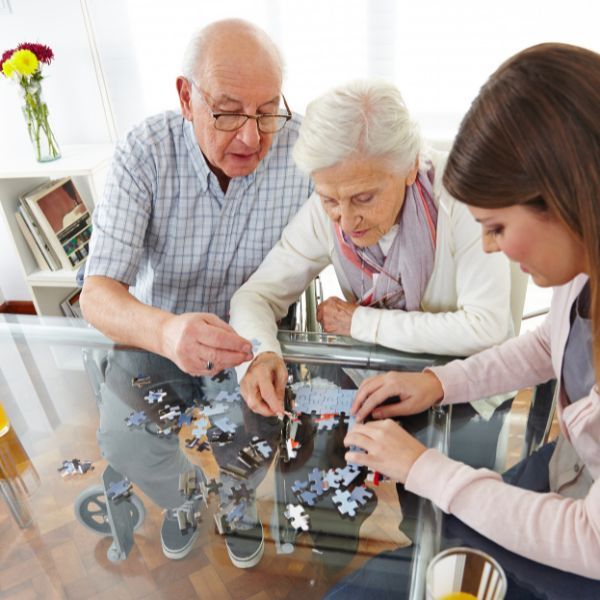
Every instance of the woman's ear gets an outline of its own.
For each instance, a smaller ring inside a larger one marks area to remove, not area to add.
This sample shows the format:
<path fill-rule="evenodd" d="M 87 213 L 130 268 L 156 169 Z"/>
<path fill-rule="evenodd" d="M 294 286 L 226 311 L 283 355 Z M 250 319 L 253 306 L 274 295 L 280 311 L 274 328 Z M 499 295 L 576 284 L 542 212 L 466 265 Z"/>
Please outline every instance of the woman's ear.
<path fill-rule="evenodd" d="M 418 172 L 419 163 L 419 159 L 417 158 L 413 166 L 408 172 L 406 178 L 406 186 L 409 186 L 414 184 L 416 180 Z"/>

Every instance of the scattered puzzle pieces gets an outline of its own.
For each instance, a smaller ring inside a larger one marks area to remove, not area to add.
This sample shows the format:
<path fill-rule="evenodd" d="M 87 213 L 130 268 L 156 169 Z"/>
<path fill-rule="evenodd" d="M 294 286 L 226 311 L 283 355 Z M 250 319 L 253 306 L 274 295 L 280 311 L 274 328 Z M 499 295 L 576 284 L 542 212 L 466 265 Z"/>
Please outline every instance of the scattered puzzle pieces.
<path fill-rule="evenodd" d="M 327 484 L 329 490 L 333 489 L 337 489 L 339 486 L 341 481 L 341 477 L 337 470 L 333 469 L 329 469 L 324 476 L 324 480 Z"/>
<path fill-rule="evenodd" d="M 237 428 L 237 426 L 227 417 L 221 417 L 213 420 L 213 425 L 217 427 L 222 431 L 226 433 L 234 434 Z"/>
<path fill-rule="evenodd" d="M 351 495 L 351 499 L 356 502 L 361 506 L 365 505 L 369 499 L 373 497 L 373 492 L 367 488 L 363 486 L 357 486 L 352 490 Z"/>
<path fill-rule="evenodd" d="M 181 407 L 177 405 L 172 406 L 167 403 L 158 413 L 160 421 L 161 420 L 173 421 L 178 420 L 181 415 Z"/>
<path fill-rule="evenodd" d="M 265 459 L 269 458 L 272 454 L 273 450 L 269 444 L 264 440 L 255 436 L 251 439 L 251 446 Z"/>
<path fill-rule="evenodd" d="M 248 502 L 255 497 L 255 491 L 246 487 L 245 483 L 242 483 L 237 486 L 232 487 L 229 492 L 229 497 L 233 502 L 238 503 L 243 501 Z"/>
<path fill-rule="evenodd" d="M 303 504 L 311 507 L 315 506 L 318 498 L 317 494 L 310 490 L 306 490 L 297 495 L 298 497 Z"/>
<path fill-rule="evenodd" d="M 220 403 L 216 403 L 213 405 L 208 405 L 201 408 L 203 414 L 208 417 L 212 416 L 226 413 L 229 409 L 225 404 Z"/>
<path fill-rule="evenodd" d="M 288 504 L 284 513 L 284 515 L 288 520 L 293 528 L 297 531 L 308 531 L 309 527 L 309 518 L 304 509 L 301 505 Z"/>
<path fill-rule="evenodd" d="M 228 392 L 222 389 L 217 395 L 214 401 L 218 403 L 221 402 L 234 402 L 241 399 L 241 396 L 238 389 L 232 392 Z"/>
<path fill-rule="evenodd" d="M 344 468 L 340 468 L 336 470 L 338 475 L 340 476 L 340 482 L 345 488 L 352 484 L 355 480 L 361 473 L 361 469 L 357 466 L 352 464 L 347 464 Z"/>
<path fill-rule="evenodd" d="M 344 490 L 338 489 L 331 499 L 342 516 L 354 517 L 356 514 L 356 509 L 359 507 L 358 502 L 352 499 L 351 494 L 348 490 Z"/>
<path fill-rule="evenodd" d="M 161 389 L 156 390 L 150 390 L 144 398 L 148 403 L 148 404 L 152 405 L 155 403 L 162 403 L 167 394 Z"/>
<path fill-rule="evenodd" d="M 64 460 L 61 467 L 57 469 L 63 477 L 79 474 L 78 475 L 84 474 L 93 469 L 92 461 L 88 460 L 82 460 L 75 458 L 71 460 Z"/>
<path fill-rule="evenodd" d="M 126 424 L 129 428 L 140 427 L 146 424 L 149 420 L 145 412 L 146 411 L 135 411 L 130 413 L 130 414 L 125 420 Z"/>
<path fill-rule="evenodd" d="M 328 488 L 326 483 L 324 480 L 322 471 L 316 468 L 314 468 L 309 474 L 308 480 L 312 483 L 311 488 L 314 493 L 319 497 L 326 493 Z"/>

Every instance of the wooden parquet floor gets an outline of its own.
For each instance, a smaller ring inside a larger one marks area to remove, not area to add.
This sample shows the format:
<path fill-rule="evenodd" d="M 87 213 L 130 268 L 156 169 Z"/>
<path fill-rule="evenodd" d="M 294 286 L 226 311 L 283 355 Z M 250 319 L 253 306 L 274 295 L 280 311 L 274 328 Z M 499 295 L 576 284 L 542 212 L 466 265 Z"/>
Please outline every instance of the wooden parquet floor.
<path fill-rule="evenodd" d="M 99 483 L 105 463 L 100 456 L 96 442 L 97 412 L 92 403 L 85 403 L 78 413 L 69 415 L 69 425 L 63 425 L 50 435 L 27 440 L 25 445 L 41 478 L 41 484 L 29 501 L 34 518 L 33 525 L 25 530 L 18 527 L 5 504 L 0 500 L 0 599 L 59 598 L 112 600 L 146 598 L 265 600 L 292 598 L 320 598 L 335 581 L 356 568 L 374 554 L 410 542 L 397 528 L 401 518 L 395 487 L 388 483 L 377 488 L 379 501 L 376 511 L 363 523 L 358 551 L 346 568 L 327 577 L 311 548 L 311 537 L 300 536 L 294 554 L 278 556 L 268 528 L 272 512 L 271 474 L 257 490 L 259 511 L 265 528 L 265 554 L 258 568 L 240 571 L 229 562 L 223 538 L 215 532 L 212 517 L 215 506 L 211 506 L 202 524 L 199 539 L 191 553 L 184 560 L 172 561 L 163 556 L 160 543 L 161 510 L 141 495 L 146 511 L 146 521 L 136 533 L 134 547 L 126 562 L 112 563 L 106 558 L 110 540 L 88 530 L 75 519 L 73 507 L 75 498 L 86 488 Z M 525 389 L 516 398 L 509 416 L 506 469 L 519 459 L 531 393 Z M 95 470 L 83 476 L 63 479 L 56 471 L 63 459 L 75 457 L 94 459 Z M 202 466 L 211 475 L 216 467 L 208 456 Z"/>
<path fill-rule="evenodd" d="M 41 479 L 41 485 L 28 501 L 34 517 L 33 525 L 24 530 L 18 527 L 5 504 L 0 501 L 0 599 L 41 598 L 98 599 L 168 598 L 237 599 L 265 600 L 289 598 L 320 598 L 335 580 L 356 568 L 372 555 L 410 542 L 399 530 L 400 514 L 395 487 L 390 483 L 378 487 L 378 509 L 363 523 L 358 551 L 347 567 L 333 576 L 326 577 L 312 549 L 310 536 L 301 536 L 292 555 L 278 555 L 268 529 L 273 506 L 269 475 L 258 490 L 259 511 L 265 527 L 265 554 L 258 568 L 247 570 L 236 569 L 229 560 L 223 538 L 216 533 L 212 518 L 213 505 L 203 521 L 199 538 L 192 552 L 184 560 L 174 561 L 163 556 L 160 542 L 161 510 L 140 494 L 147 512 L 145 522 L 136 533 L 134 548 L 126 561 L 112 564 L 107 557 L 110 540 L 87 529 L 76 520 L 73 508 L 75 498 L 88 487 L 99 483 L 105 463 L 100 456 L 96 441 L 97 414 L 93 411 L 84 411 L 67 425 L 63 425 L 51 435 L 29 442 L 26 446 Z M 63 459 L 73 457 L 94 459 L 95 470 L 82 476 L 62 478 L 56 469 Z M 210 471 L 211 465 L 205 463 L 204 468 Z"/>

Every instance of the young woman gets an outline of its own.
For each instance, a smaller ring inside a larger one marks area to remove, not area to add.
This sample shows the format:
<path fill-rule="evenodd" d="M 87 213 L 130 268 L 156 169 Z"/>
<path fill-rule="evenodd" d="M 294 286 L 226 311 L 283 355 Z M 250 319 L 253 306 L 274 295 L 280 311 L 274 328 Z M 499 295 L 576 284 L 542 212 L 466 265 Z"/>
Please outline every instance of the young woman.
<path fill-rule="evenodd" d="M 532 462 L 519 468 L 510 485 L 493 471 L 473 469 L 424 446 L 389 418 L 358 425 L 346 437 L 345 444 L 359 446 L 367 453 L 347 452 L 347 461 L 362 463 L 404 484 L 408 490 L 425 497 L 478 532 L 514 553 L 568 572 L 600 580 L 600 300 L 600 55 L 582 48 L 558 44 L 542 44 L 523 51 L 505 62 L 483 87 L 463 121 L 447 163 L 443 182 L 449 193 L 466 204 L 482 227 L 486 252 L 502 252 L 521 265 L 537 285 L 556 287 L 549 315 L 540 328 L 470 358 L 419 374 L 388 373 L 364 381 L 353 409 L 360 419 L 370 414 L 377 419 L 420 412 L 437 403 L 452 404 L 536 384 L 555 377 L 559 384 L 557 411 L 561 430 L 557 442 L 533 456 L 537 470 L 532 474 Z M 379 406 L 386 398 L 398 395 L 398 404 Z"/>

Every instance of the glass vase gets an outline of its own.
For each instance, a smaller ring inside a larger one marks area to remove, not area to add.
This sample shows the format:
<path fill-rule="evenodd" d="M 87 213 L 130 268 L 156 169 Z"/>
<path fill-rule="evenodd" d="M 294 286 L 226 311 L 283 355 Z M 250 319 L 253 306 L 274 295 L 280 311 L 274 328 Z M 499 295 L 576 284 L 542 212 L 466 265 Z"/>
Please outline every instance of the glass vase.
<path fill-rule="evenodd" d="M 33 147 L 37 162 L 47 162 L 55 160 L 61 157 L 61 153 L 54 134 L 51 128 L 49 120 L 49 113 L 47 105 L 43 98 L 41 86 L 38 82 L 31 82 L 29 85 L 23 86 L 23 103 L 22 110 L 26 123 L 29 137 Z"/>

